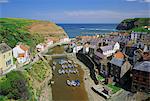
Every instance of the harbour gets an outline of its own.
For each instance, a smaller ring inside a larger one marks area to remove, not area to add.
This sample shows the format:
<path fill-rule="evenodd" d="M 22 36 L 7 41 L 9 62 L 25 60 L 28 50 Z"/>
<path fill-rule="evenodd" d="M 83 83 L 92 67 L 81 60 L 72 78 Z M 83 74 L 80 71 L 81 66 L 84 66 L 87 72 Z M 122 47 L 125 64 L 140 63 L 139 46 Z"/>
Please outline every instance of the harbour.
<path fill-rule="evenodd" d="M 56 101 L 86 101 L 88 100 L 88 96 L 86 91 L 85 89 L 84 80 L 83 82 L 84 76 L 84 72 L 80 65 L 78 64 L 74 61 L 64 56 L 60 56 L 62 57 L 53 57 L 51 61 L 49 62 L 50 66 L 56 66 L 53 69 L 53 76 L 52 80 L 54 81 L 54 84 L 52 84 L 52 92 L 53 100 Z M 62 47 L 61 46 L 57 46 L 55 47 L 54 47 L 52 51 L 53 51 L 57 54 L 62 54 L 64 51 Z M 75 83 L 71 85 L 69 85 L 67 84 L 67 80 L 75 82 L 76 81 L 80 82 L 79 83 L 79 85 L 74 85 Z M 67 71 L 69 72 L 62 73 L 58 72 L 61 70 Z M 62 63 L 63 64 L 60 63 L 64 61 L 64 64 Z M 63 67 L 66 66 L 66 68 Z M 73 72 L 70 71 L 72 70 Z M 75 72 L 76 71 L 78 72 Z"/>

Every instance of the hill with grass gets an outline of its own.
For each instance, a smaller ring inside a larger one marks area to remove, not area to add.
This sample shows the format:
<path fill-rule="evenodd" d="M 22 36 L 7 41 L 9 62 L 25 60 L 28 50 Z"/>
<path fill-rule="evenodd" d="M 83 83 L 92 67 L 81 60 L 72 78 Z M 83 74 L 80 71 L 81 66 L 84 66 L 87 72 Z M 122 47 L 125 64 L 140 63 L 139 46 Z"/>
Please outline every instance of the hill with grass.
<path fill-rule="evenodd" d="M 129 31 L 144 32 L 150 32 L 149 30 L 144 28 L 144 26 L 150 26 L 150 18 L 129 18 L 131 19 L 126 19 L 124 20 L 119 24 L 118 25 L 116 28 L 118 30 L 125 30 Z"/>
<path fill-rule="evenodd" d="M 35 45 L 44 41 L 46 37 L 47 38 L 49 37 L 52 38 L 57 39 L 65 37 L 67 37 L 67 35 L 64 30 L 60 27 L 53 23 L 48 21 L 32 20 L 28 19 L 14 18 L 0 18 L 0 43 L 2 42 L 6 42 L 9 46 L 14 47 L 18 42 L 22 42 L 30 46 L 35 47 Z"/>
<path fill-rule="evenodd" d="M 40 60 L 35 63 L 31 65 L 25 65 L 29 67 L 23 71 L 12 71 L 5 75 L 0 78 L 0 88 L 1 86 L 0 93 L 0 101 L 38 101 L 38 100 L 43 93 L 42 91 L 45 89 L 46 81 L 47 80 L 49 80 L 50 70 L 50 68 L 41 60 Z"/>

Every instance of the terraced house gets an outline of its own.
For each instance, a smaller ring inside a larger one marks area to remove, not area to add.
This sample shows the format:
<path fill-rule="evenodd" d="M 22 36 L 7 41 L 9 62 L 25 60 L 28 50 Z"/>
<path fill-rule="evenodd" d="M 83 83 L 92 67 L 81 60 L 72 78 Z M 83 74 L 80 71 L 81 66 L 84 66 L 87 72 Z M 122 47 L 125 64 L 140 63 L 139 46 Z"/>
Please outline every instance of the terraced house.
<path fill-rule="evenodd" d="M 145 61 L 137 63 L 136 63 L 132 71 L 133 72 L 132 81 L 132 90 L 133 92 L 138 91 L 145 92 L 149 93 L 150 91 L 150 61 Z"/>
<path fill-rule="evenodd" d="M 13 60 L 12 51 L 11 47 L 10 47 L 5 43 L 1 43 L 0 46 L 0 73 L 1 75 L 4 71 L 5 72 L 10 69 L 13 65 Z"/>

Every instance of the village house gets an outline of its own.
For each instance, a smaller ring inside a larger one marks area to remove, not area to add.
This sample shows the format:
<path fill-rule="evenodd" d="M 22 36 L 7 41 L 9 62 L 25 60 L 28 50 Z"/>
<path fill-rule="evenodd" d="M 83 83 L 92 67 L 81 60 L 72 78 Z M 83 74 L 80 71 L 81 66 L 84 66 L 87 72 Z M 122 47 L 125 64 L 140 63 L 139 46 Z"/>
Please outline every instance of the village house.
<path fill-rule="evenodd" d="M 49 38 L 48 40 L 47 38 L 46 45 L 49 46 L 51 45 L 55 43 L 54 42 L 53 40 Z"/>
<path fill-rule="evenodd" d="M 131 68 L 131 64 L 126 60 L 125 56 L 122 52 L 118 51 L 115 55 L 114 53 L 114 56 L 110 62 L 109 63 L 109 74 L 112 78 L 113 76 L 113 81 L 118 82 L 116 83 L 124 84 L 125 81 L 124 81 L 126 77 L 125 75 Z"/>
<path fill-rule="evenodd" d="M 18 45 L 17 44 L 15 48 L 13 48 L 13 54 L 14 58 L 16 58 L 18 63 L 22 63 L 22 64 L 26 63 L 30 61 L 29 50 L 30 49 L 26 46 L 21 44 Z"/>
<path fill-rule="evenodd" d="M 150 61 L 144 61 L 142 62 L 136 63 L 132 71 L 132 75 L 133 73 L 132 78 L 132 90 L 133 92 L 138 91 L 146 92 L 149 93 L 150 91 Z"/>
<path fill-rule="evenodd" d="M 68 42 L 72 41 L 68 38 L 64 38 L 60 39 L 60 42 Z"/>
<path fill-rule="evenodd" d="M 78 53 L 79 51 L 80 50 L 84 47 L 80 45 L 81 46 L 75 46 L 73 49 L 73 53 Z"/>
<path fill-rule="evenodd" d="M 150 26 L 144 26 L 144 28 L 150 30 Z"/>
<path fill-rule="evenodd" d="M 5 43 L 1 43 L 0 46 L 0 74 L 4 74 L 2 73 L 6 72 L 12 68 L 13 68 L 13 60 L 12 51 L 11 47 L 10 47 Z"/>
<path fill-rule="evenodd" d="M 44 50 L 45 48 L 45 44 L 43 43 L 41 43 L 37 45 L 36 48 L 38 52 L 40 52 Z"/>
<path fill-rule="evenodd" d="M 120 46 L 118 42 L 117 42 L 113 45 L 111 45 L 100 47 L 101 51 L 102 49 L 102 54 L 107 57 L 111 56 L 113 54 L 118 50 L 120 49 Z"/>
<path fill-rule="evenodd" d="M 148 34 L 145 32 L 132 32 L 131 35 L 131 41 L 132 39 L 135 43 L 140 40 L 144 40 L 145 36 L 146 38 Z"/>

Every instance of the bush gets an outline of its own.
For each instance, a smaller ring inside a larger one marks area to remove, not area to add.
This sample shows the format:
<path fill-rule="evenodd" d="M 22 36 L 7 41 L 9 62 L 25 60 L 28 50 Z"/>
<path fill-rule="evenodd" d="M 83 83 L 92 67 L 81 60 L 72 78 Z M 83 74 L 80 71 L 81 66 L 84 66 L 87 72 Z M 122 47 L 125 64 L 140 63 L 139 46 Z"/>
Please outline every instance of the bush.
<path fill-rule="evenodd" d="M 21 72 L 17 71 L 12 71 L 5 76 L 7 77 L 3 77 L 0 81 L 0 85 L 1 89 L 0 91 L 0 95 L 6 96 L 10 99 L 12 99 L 19 100 L 17 99 L 27 100 L 29 97 L 28 89 L 26 83 L 25 77 L 24 76 Z"/>
<path fill-rule="evenodd" d="M 0 96 L 0 101 L 8 101 L 8 98 L 5 96 Z"/>
<path fill-rule="evenodd" d="M 42 62 L 41 60 L 33 64 L 31 69 L 29 70 L 28 71 L 31 76 L 37 80 L 41 82 L 41 81 L 45 79 L 46 73 L 49 69 L 48 68 L 43 61 Z"/>
<path fill-rule="evenodd" d="M 119 86 L 111 84 L 107 84 L 108 87 L 112 90 L 113 94 L 119 91 L 120 90 L 122 89 L 119 87 Z"/>

